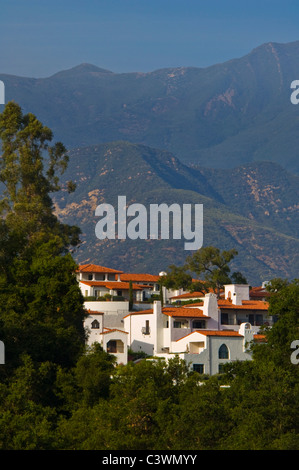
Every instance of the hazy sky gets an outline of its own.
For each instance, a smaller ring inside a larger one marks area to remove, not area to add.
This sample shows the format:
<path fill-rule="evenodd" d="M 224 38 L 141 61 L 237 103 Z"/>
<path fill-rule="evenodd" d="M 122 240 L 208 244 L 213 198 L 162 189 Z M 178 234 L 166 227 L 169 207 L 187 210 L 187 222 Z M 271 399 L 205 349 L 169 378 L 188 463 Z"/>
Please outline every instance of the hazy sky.
<path fill-rule="evenodd" d="M 203 67 L 245 55 L 254 48 L 266 42 L 280 42 L 284 43 L 299 40 L 299 4 L 298 0 L 106 0 L 0 0 L 0 72 L 24 76 L 45 77 L 85 62 L 116 72 L 127 72 L 136 71 L 145 72 L 167 67 L 192 66 Z"/>

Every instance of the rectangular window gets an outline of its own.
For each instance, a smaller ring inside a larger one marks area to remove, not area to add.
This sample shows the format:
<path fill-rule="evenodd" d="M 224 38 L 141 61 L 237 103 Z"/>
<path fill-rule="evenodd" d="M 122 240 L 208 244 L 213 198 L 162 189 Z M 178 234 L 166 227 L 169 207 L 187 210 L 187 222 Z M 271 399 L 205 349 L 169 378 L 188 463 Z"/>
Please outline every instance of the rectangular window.
<path fill-rule="evenodd" d="M 256 314 L 256 326 L 261 326 L 263 323 L 263 315 L 261 314 Z"/>
<path fill-rule="evenodd" d="M 175 328 L 181 328 L 182 327 L 182 323 L 179 321 L 174 321 L 173 326 Z"/>
<path fill-rule="evenodd" d="M 197 372 L 201 374 L 205 373 L 204 372 L 204 365 L 202 364 L 193 364 L 193 371 Z"/>
<path fill-rule="evenodd" d="M 110 353 L 117 353 L 117 344 L 116 340 L 110 340 L 107 344 L 107 352 Z"/>
<path fill-rule="evenodd" d="M 221 324 L 223 325 L 227 325 L 229 324 L 228 313 L 221 313 Z"/>
<path fill-rule="evenodd" d="M 150 331 L 149 320 L 146 320 L 145 323 L 145 327 L 141 327 L 143 328 L 141 330 L 143 335 L 150 335 Z"/>

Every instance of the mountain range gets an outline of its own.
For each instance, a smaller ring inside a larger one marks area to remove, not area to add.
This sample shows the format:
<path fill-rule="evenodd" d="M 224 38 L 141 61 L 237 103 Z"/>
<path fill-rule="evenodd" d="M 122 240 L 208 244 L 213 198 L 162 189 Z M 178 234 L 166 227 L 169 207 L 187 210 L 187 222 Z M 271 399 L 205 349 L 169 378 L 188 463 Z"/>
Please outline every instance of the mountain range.
<path fill-rule="evenodd" d="M 126 271 L 156 273 L 166 269 L 171 264 L 182 265 L 192 252 L 184 249 L 184 239 L 173 240 L 171 230 L 169 240 L 140 240 L 98 239 L 95 234 L 95 227 L 100 218 L 95 215 L 96 207 L 103 203 L 111 204 L 115 209 L 117 222 L 117 210 L 118 196 L 126 195 L 127 205 L 134 203 L 143 204 L 147 209 L 152 204 L 190 204 L 203 204 L 203 246 L 213 245 L 223 249 L 237 248 L 238 254 L 232 264 L 232 270 L 241 271 L 252 285 L 278 276 L 292 278 L 297 276 L 299 263 L 299 229 L 295 216 L 298 212 L 299 177 L 291 174 L 275 163 L 259 162 L 244 165 L 232 170 L 192 168 L 185 165 L 170 153 L 141 145 L 121 141 L 74 149 L 70 153 L 70 163 L 63 182 L 72 179 L 77 185 L 76 191 L 70 194 L 65 190 L 54 196 L 55 208 L 58 217 L 65 222 L 79 225 L 82 230 L 82 245 L 73 255 L 81 263 L 94 262 Z"/>
<path fill-rule="evenodd" d="M 85 63 L 47 78 L 30 78 L 0 74 L 0 80 L 4 81 L 6 101 L 13 100 L 20 104 L 25 112 L 32 112 L 46 125 L 52 129 L 56 141 L 61 140 L 69 149 L 70 163 L 63 180 L 73 179 L 77 184 L 77 190 L 71 195 L 65 190 L 53 196 L 56 212 L 63 221 L 79 225 L 82 230 L 82 245 L 73 253 L 78 262 L 92 262 L 129 271 L 156 273 L 167 268 L 171 264 L 183 264 L 187 255 L 192 254 L 183 249 L 183 240 L 98 240 L 95 235 L 95 208 L 104 201 L 116 206 L 118 195 L 126 195 L 128 204 L 135 202 L 148 206 L 153 203 L 204 204 L 204 245 L 213 245 L 223 249 L 236 248 L 239 254 L 232 264 L 232 270 L 240 270 L 252 285 L 274 277 L 298 277 L 299 265 L 298 185 L 299 175 L 299 107 L 291 103 L 291 83 L 299 77 L 299 41 L 286 44 L 270 43 L 262 45 L 243 57 L 205 68 L 185 67 L 162 69 L 147 73 L 116 73 Z"/>
<path fill-rule="evenodd" d="M 298 153 L 299 139 L 299 107 L 291 103 L 291 83 L 299 77 L 299 41 L 287 44 L 269 43 L 261 45 L 243 57 L 205 68 L 187 67 L 161 69 L 147 73 L 114 73 L 89 64 L 82 64 L 71 69 L 59 72 L 48 78 L 27 78 L 0 74 L 0 79 L 5 83 L 6 101 L 13 99 L 22 106 L 25 112 L 31 111 L 52 129 L 57 140 L 62 140 L 68 148 L 79 147 L 114 141 L 123 140 L 169 151 L 183 162 L 218 168 L 233 168 L 241 164 L 257 161 L 272 161 L 295 173 L 299 173 Z"/>

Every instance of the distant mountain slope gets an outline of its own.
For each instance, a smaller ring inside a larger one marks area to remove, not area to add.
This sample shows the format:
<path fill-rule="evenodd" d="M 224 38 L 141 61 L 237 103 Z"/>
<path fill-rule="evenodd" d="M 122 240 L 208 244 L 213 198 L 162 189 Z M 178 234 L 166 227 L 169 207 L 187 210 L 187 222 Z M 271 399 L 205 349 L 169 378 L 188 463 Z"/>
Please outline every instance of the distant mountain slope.
<path fill-rule="evenodd" d="M 249 162 L 270 160 L 299 175 L 298 149 L 299 145 L 299 108 L 290 103 L 290 83 L 299 78 L 299 41 L 288 44 L 267 43 L 257 48 L 244 57 L 205 68 L 178 68 L 158 70 L 150 73 L 113 73 L 88 64 L 84 64 L 58 73 L 46 79 L 23 78 L 0 74 L 0 79 L 4 81 L 6 88 L 6 100 L 15 99 L 26 111 L 31 111 L 53 130 L 56 138 L 63 141 L 69 148 L 79 147 L 118 140 L 124 140 L 170 151 L 184 163 L 192 163 L 215 168 L 232 168 Z"/>
<path fill-rule="evenodd" d="M 202 177 L 206 180 L 206 183 L 211 185 L 216 194 L 220 197 L 223 203 L 229 207 L 232 211 L 257 222 L 291 236 L 299 237 L 299 177 L 291 174 L 284 170 L 280 165 L 269 162 L 256 162 L 240 166 L 234 169 L 221 170 L 217 169 L 198 168 Z"/>
<path fill-rule="evenodd" d="M 269 222 L 269 216 L 263 215 L 266 210 L 272 215 L 273 199 L 267 188 L 276 188 L 275 199 L 281 212 L 286 214 L 286 219 L 296 215 L 295 202 L 298 198 L 298 190 L 297 179 L 289 176 L 283 169 L 271 164 L 257 164 L 217 173 L 212 170 L 189 168 L 168 152 L 126 142 L 114 142 L 75 149 L 70 152 L 70 164 L 64 179 L 74 179 L 77 183 L 77 190 L 70 195 L 65 191 L 59 197 L 55 196 L 55 205 L 58 216 L 64 221 L 79 225 L 82 230 L 82 246 L 73 254 L 79 262 L 92 262 L 122 269 L 126 271 L 156 273 L 167 268 L 172 263 L 183 264 L 187 255 L 192 252 L 184 250 L 183 244 L 184 240 L 98 240 L 95 235 L 95 225 L 99 219 L 95 215 L 95 207 L 104 202 L 111 204 L 117 209 L 117 196 L 126 195 L 128 206 L 134 202 L 143 204 L 148 208 L 151 203 L 184 204 L 204 204 L 204 245 L 215 245 L 222 249 L 234 247 L 240 252 L 233 265 L 233 269 L 242 271 L 253 285 L 277 276 L 292 277 L 297 276 L 299 265 L 299 242 L 298 233 L 289 233 L 289 228 L 282 223 L 278 226 Z M 272 167 L 277 173 L 271 184 L 271 171 Z M 253 180 L 256 171 L 259 177 Z M 282 199 L 278 205 L 279 193 Z M 244 180 L 249 181 L 246 187 Z"/>

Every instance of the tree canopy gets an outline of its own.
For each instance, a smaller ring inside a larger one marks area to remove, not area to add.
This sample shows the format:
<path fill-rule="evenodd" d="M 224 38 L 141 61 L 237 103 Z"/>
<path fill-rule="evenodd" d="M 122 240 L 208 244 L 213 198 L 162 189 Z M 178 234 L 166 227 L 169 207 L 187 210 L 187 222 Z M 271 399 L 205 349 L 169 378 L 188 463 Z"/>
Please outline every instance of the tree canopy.
<path fill-rule="evenodd" d="M 18 104 L 9 103 L 0 117 L 0 135 L 3 147 L 0 163 L 0 179 L 5 189 L 1 204 L 0 241 L 0 337 L 6 348 L 6 363 L 0 366 L 0 448 L 4 450 L 148 450 L 299 450 L 299 366 L 291 361 L 293 340 L 299 340 L 299 280 L 290 282 L 278 279 L 269 284 L 270 298 L 270 312 L 277 320 L 273 327 L 264 331 L 266 342 L 252 345 L 252 360 L 226 364 L 225 373 L 210 377 L 191 370 L 187 364 L 176 356 L 168 360 L 149 358 L 117 366 L 113 355 L 107 354 L 100 345 L 86 346 L 83 322 L 85 314 L 83 300 L 75 275 L 76 265 L 69 251 L 69 246 L 76 246 L 80 230 L 62 224 L 55 216 L 50 194 L 60 188 L 58 175 L 68 162 L 63 144 L 49 145 L 53 134 L 31 114 L 24 116 Z M 196 274 L 203 274 L 207 283 L 217 289 L 230 278 L 229 264 L 236 254 L 235 250 L 225 252 L 209 247 L 187 261 Z M 185 269 L 174 267 L 170 284 L 189 286 L 191 276 Z"/>
<path fill-rule="evenodd" d="M 173 265 L 169 266 L 169 269 L 165 276 L 162 277 L 162 282 L 167 288 L 188 290 L 192 291 L 207 292 L 212 289 L 219 298 L 220 291 L 225 284 L 236 283 L 246 284 L 247 282 L 244 276 L 239 272 L 235 272 L 230 276 L 231 269 L 229 265 L 238 253 L 235 249 L 219 251 L 221 249 L 211 246 L 207 246 L 198 250 L 186 258 L 185 265 L 180 267 Z M 194 275 L 197 276 L 196 280 L 193 279 Z"/>

